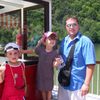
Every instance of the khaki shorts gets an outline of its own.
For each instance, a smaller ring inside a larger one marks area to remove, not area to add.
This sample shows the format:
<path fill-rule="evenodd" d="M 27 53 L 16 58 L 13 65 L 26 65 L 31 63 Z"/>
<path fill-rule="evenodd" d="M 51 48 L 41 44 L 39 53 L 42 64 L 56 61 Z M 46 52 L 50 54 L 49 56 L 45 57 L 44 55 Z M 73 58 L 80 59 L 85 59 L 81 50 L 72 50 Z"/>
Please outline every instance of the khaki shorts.
<path fill-rule="evenodd" d="M 81 90 L 71 91 L 65 89 L 61 86 L 59 86 L 58 93 L 58 100 L 86 100 L 86 96 L 81 96 L 80 91 Z"/>

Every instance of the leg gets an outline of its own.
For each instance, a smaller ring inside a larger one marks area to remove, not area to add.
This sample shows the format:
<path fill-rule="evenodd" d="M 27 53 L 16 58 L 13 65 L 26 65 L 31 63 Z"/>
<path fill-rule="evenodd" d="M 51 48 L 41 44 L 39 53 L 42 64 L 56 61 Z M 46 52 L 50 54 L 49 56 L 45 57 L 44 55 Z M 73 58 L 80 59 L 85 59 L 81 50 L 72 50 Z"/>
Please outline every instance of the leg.
<path fill-rule="evenodd" d="M 58 100 L 72 100 L 70 98 L 70 94 L 69 94 L 68 90 L 64 89 L 63 87 L 59 85 L 58 94 Z"/>
<path fill-rule="evenodd" d="M 52 92 L 51 91 L 47 91 L 47 100 L 51 100 Z"/>
<path fill-rule="evenodd" d="M 46 92 L 45 91 L 41 91 L 42 97 L 43 100 L 46 100 Z"/>

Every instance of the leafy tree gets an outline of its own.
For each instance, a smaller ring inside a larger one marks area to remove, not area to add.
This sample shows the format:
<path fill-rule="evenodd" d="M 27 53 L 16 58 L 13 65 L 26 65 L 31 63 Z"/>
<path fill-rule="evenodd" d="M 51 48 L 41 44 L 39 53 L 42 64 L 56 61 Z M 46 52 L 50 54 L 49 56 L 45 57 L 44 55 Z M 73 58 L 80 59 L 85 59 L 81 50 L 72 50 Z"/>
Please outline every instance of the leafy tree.
<path fill-rule="evenodd" d="M 11 30 L 8 30 L 3 28 L 1 29 L 0 30 L 0 44 L 5 44 L 9 42 L 11 42 L 15 40 L 13 37 L 12 31 L 14 30 L 9 29 Z M 14 37 L 15 37 L 15 36 L 14 35 Z"/>

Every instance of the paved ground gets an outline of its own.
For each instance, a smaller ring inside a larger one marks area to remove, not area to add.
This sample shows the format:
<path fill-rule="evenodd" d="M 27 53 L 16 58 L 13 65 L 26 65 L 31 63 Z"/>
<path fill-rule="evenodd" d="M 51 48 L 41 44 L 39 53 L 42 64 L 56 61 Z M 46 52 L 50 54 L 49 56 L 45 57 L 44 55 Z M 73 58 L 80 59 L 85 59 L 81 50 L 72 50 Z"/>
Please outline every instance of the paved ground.
<path fill-rule="evenodd" d="M 52 91 L 52 100 L 57 100 L 58 94 L 58 89 L 57 91 L 56 89 Z"/>

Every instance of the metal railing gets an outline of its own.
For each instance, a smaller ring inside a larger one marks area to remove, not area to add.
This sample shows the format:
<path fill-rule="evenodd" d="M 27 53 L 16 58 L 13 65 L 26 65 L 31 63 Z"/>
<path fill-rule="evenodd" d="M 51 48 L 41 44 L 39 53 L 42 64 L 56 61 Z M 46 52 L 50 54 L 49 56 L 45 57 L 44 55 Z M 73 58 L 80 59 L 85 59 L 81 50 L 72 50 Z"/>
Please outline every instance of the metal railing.
<path fill-rule="evenodd" d="M 92 78 L 91 84 L 90 87 L 90 93 L 100 95 L 100 61 L 97 61 L 96 64 L 94 74 Z"/>

